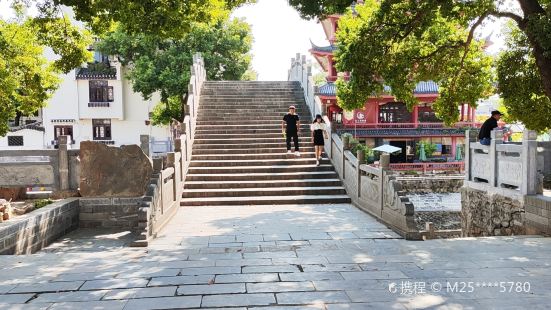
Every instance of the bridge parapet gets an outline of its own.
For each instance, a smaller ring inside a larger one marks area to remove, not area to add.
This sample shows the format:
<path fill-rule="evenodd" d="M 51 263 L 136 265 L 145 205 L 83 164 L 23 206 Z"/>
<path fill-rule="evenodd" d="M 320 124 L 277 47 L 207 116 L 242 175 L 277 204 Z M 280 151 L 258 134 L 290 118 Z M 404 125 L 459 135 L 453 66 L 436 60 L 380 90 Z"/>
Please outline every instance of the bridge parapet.
<path fill-rule="evenodd" d="M 495 130 L 490 134 L 492 135 L 491 144 L 487 146 L 476 142 L 476 137 L 473 132 L 467 131 L 466 136 L 465 181 L 471 186 L 475 188 L 482 184 L 485 189 L 492 188 L 498 189 L 502 192 L 508 192 L 512 196 L 542 194 L 542 185 L 541 181 L 544 170 L 545 157 L 547 153 L 541 147 L 538 149 L 537 135 L 536 132 L 527 130 L 523 134 L 523 139 L 521 143 L 503 143 L 503 131 L 499 130 Z"/>
<path fill-rule="evenodd" d="M 551 173 L 551 142 L 538 142 L 536 132 L 527 130 L 523 133 L 522 143 L 504 143 L 502 130 L 494 130 L 491 134 L 491 143 L 487 146 L 476 142 L 476 137 L 473 132 L 467 131 L 466 135 L 465 174 L 465 180 L 462 192 L 462 228 L 464 236 L 477 236 L 523 234 L 551 234 L 551 198 L 543 196 L 543 185 L 544 175 Z"/>

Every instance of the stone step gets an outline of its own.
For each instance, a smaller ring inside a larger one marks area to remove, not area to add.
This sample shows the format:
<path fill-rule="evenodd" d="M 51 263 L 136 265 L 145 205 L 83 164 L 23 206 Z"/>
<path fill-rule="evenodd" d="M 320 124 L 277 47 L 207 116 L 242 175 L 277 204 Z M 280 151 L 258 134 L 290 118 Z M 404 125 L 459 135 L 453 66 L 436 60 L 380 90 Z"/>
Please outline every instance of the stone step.
<path fill-rule="evenodd" d="M 350 198 L 346 195 L 300 195 L 296 196 L 262 196 L 240 197 L 234 197 L 190 198 L 182 199 L 181 206 L 211 206 L 234 205 L 270 205 L 293 204 L 326 204 L 349 203 L 351 202 Z"/>
<path fill-rule="evenodd" d="M 253 150 L 259 149 L 263 150 L 265 149 L 278 148 L 281 150 L 286 150 L 286 145 L 285 141 L 281 138 L 282 142 L 266 143 L 251 143 L 229 144 L 194 144 L 193 150 L 214 149 L 221 150 L 227 149 L 228 150 L 239 150 L 249 152 Z M 311 140 L 308 136 L 307 144 L 305 141 L 299 141 L 299 145 L 302 149 L 309 147 L 313 148 L 313 143 L 312 145 Z M 293 143 L 290 144 L 294 147 Z M 304 152 L 308 150 L 304 149 Z"/>
<path fill-rule="evenodd" d="M 286 147 L 272 148 L 263 148 L 257 147 L 259 148 L 251 148 L 245 149 L 241 148 L 231 149 L 212 148 L 206 149 L 201 149 L 193 148 L 192 153 L 194 155 L 221 155 L 242 154 L 245 152 L 248 154 L 260 154 L 275 153 L 279 153 L 286 152 Z M 303 151 L 304 152 L 309 153 L 314 152 L 314 147 L 310 145 L 301 146 L 301 155 Z"/>
<path fill-rule="evenodd" d="M 224 160 L 201 160 L 193 159 L 190 163 L 190 167 L 232 167 L 236 166 L 240 167 L 249 166 L 271 166 L 282 165 L 291 166 L 312 165 L 316 165 L 316 160 L 314 157 L 306 158 L 301 157 L 297 157 L 293 154 L 284 154 L 288 158 L 268 159 L 264 159 Z M 323 164 L 328 164 L 330 160 L 326 159 L 322 159 L 321 162 Z"/>
<path fill-rule="evenodd" d="M 201 94 L 200 98 L 203 100 L 216 99 L 225 99 L 229 100 L 236 99 L 273 99 L 277 100 L 292 99 L 304 99 L 304 94 L 291 92 L 287 93 L 276 93 L 258 92 L 238 93 L 232 94 L 228 93 L 224 94 L 217 92 L 210 94 Z"/>
<path fill-rule="evenodd" d="M 203 125 L 197 128 L 195 132 L 197 137 L 198 135 L 221 134 L 227 134 L 231 135 L 240 134 L 277 134 L 281 136 L 281 124 L 277 124 L 280 126 L 271 126 L 267 128 L 263 126 L 254 127 L 238 128 L 211 128 L 208 126 Z M 299 133 L 310 134 L 310 124 L 301 125 Z"/>
<path fill-rule="evenodd" d="M 241 119 L 244 121 L 251 119 L 256 119 L 261 120 L 268 119 L 272 119 L 276 118 L 281 121 L 286 114 L 286 111 L 273 111 L 275 112 L 267 111 L 258 113 L 244 112 L 235 111 L 229 112 L 205 111 L 201 111 L 198 115 L 197 119 L 219 118 L 232 119 Z M 310 116 L 308 113 L 297 113 L 297 114 L 301 120 Z"/>
<path fill-rule="evenodd" d="M 216 107 L 212 106 L 208 107 L 202 106 L 199 108 L 198 113 L 205 113 L 203 112 L 212 113 L 236 113 L 236 112 L 252 114 L 270 112 L 275 112 L 284 114 L 288 113 L 288 109 L 289 105 L 286 105 L 278 107 L 268 106 L 270 105 L 259 106 L 252 108 L 249 106 L 238 107 L 223 105 Z M 305 114 L 309 115 L 311 113 L 306 109 L 304 109 L 297 105 L 296 114 Z"/>
<path fill-rule="evenodd" d="M 251 116 L 247 114 L 243 114 L 227 115 L 229 114 L 221 115 L 216 114 L 200 115 L 198 116 L 197 121 L 205 122 L 208 121 L 217 121 L 221 122 L 228 121 L 235 121 L 235 119 L 240 119 L 242 123 L 254 124 L 261 123 L 279 123 L 280 126 L 285 114 L 283 113 L 277 113 L 279 114 L 260 116 Z M 311 123 L 310 119 L 308 115 L 299 115 L 299 119 L 302 125 L 306 122 Z M 200 124 L 203 125 L 203 123 Z"/>
<path fill-rule="evenodd" d="M 200 100 L 200 106 L 206 105 L 223 106 L 251 106 L 251 107 L 264 105 L 277 106 L 289 106 L 287 105 L 303 106 L 307 103 L 300 99 L 269 99 L 265 98 L 259 99 L 248 99 L 240 98 L 228 100 L 212 99 L 208 100 L 204 98 Z"/>
<path fill-rule="evenodd" d="M 206 95 L 224 95 L 228 94 L 230 95 L 253 94 L 266 94 L 270 95 L 275 94 L 291 94 L 296 95 L 303 94 L 303 91 L 286 88 L 276 88 L 258 89 L 259 88 L 242 89 L 244 88 L 238 89 L 233 88 L 229 89 L 224 89 L 204 88 L 201 92 L 201 96 Z"/>
<path fill-rule="evenodd" d="M 187 189 L 223 189 L 246 188 L 255 188 L 278 187 L 286 186 L 295 187 L 310 187 L 331 186 L 333 187 L 342 185 L 339 178 L 331 179 L 323 179 L 306 179 L 290 180 L 286 179 L 282 180 L 259 180 L 255 179 L 251 180 L 218 181 L 187 181 L 184 187 Z"/>
<path fill-rule="evenodd" d="M 213 120 L 197 120 L 197 126 L 205 125 L 203 126 L 224 126 L 228 125 L 230 126 L 241 125 L 245 124 L 242 117 L 241 119 Z M 263 126 L 267 127 L 277 125 L 281 126 L 282 116 L 280 119 L 260 120 L 249 120 L 245 123 L 250 126 Z M 312 119 L 308 118 L 306 119 L 301 119 L 301 125 L 307 124 L 309 125 Z"/>
<path fill-rule="evenodd" d="M 257 138 L 253 137 L 249 138 L 239 138 L 205 139 L 194 139 L 194 146 L 203 144 L 214 145 L 229 145 L 252 144 L 253 146 L 256 144 L 284 143 L 285 141 L 282 134 L 280 137 L 268 138 Z M 299 141 L 304 143 L 311 142 L 311 136 L 299 136 Z"/>
<path fill-rule="evenodd" d="M 299 83 L 292 81 L 205 81 L 203 85 L 205 88 L 214 87 L 264 87 L 268 88 L 273 87 L 300 87 Z"/>
<path fill-rule="evenodd" d="M 215 174 L 232 173 L 272 173 L 295 172 L 329 171 L 333 171 L 333 166 L 328 164 L 323 164 L 319 166 L 311 164 L 309 165 L 288 165 L 256 166 L 236 166 L 214 167 L 189 167 L 189 174 L 207 174 L 211 173 Z"/>
<path fill-rule="evenodd" d="M 215 154 L 192 154 L 192 160 L 204 161 L 207 160 L 211 161 L 214 160 L 255 160 L 264 159 L 269 160 L 282 159 L 286 159 L 296 156 L 293 154 L 289 154 L 280 149 L 278 153 L 253 153 L 229 154 L 222 152 Z M 315 159 L 315 152 L 301 152 L 301 158 L 308 158 Z"/>
<path fill-rule="evenodd" d="M 196 133 L 195 138 L 198 139 L 223 139 L 246 138 L 254 138 L 258 139 L 271 138 L 284 138 L 280 128 L 280 131 L 275 130 L 272 132 L 256 133 L 258 132 L 250 131 L 249 133 L 245 132 L 239 133 L 211 133 L 213 132 L 205 133 Z M 311 131 L 307 130 L 302 130 L 299 132 L 299 136 L 311 136 Z"/>
<path fill-rule="evenodd" d="M 275 126 L 281 130 L 281 121 L 273 121 L 268 123 L 254 124 L 246 123 L 248 124 L 243 124 L 243 122 L 240 124 L 198 124 L 196 128 L 196 132 L 199 131 L 204 131 L 212 129 L 213 130 L 228 130 L 232 131 L 247 130 L 263 130 L 261 129 L 270 130 L 275 130 L 270 126 L 266 126 L 269 124 Z M 301 121 L 301 129 L 310 129 L 310 124 Z"/>
<path fill-rule="evenodd" d="M 215 182 L 226 181 L 228 182 L 233 181 L 270 181 L 281 180 L 283 181 L 305 179 L 332 179 L 339 178 L 335 171 L 331 170 L 329 171 L 318 171 L 296 172 L 265 173 L 260 172 L 256 173 L 231 173 L 233 172 L 226 173 L 193 174 L 187 174 L 186 182 L 191 181 L 211 181 Z"/>
<path fill-rule="evenodd" d="M 320 187 L 277 187 L 255 188 L 244 188 L 222 189 L 184 189 L 182 196 L 183 198 L 216 197 L 240 197 L 261 196 L 285 196 L 308 195 L 340 195 L 346 193 L 344 187 L 340 186 L 322 186 Z"/>

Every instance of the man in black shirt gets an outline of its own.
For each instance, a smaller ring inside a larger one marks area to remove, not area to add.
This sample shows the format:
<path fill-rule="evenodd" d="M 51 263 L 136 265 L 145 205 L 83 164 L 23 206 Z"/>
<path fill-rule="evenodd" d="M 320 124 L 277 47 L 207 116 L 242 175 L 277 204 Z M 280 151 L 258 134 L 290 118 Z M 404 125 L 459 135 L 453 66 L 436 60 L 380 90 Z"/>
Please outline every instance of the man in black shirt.
<path fill-rule="evenodd" d="M 300 120 L 299 116 L 295 112 L 295 107 L 290 105 L 289 109 L 289 113 L 284 116 L 282 124 L 282 131 L 286 138 L 287 153 L 291 153 L 291 139 L 292 137 L 295 149 L 295 155 L 300 156 L 299 148 L 298 133 L 298 128 L 300 128 Z"/>
<path fill-rule="evenodd" d="M 491 113 L 491 117 L 486 120 L 481 127 L 479 132 L 478 139 L 479 137 L 479 142 L 484 145 L 490 145 L 491 137 L 491 131 L 496 128 L 498 127 L 498 121 L 499 121 L 501 117 L 501 113 L 498 111 L 492 111 Z"/>

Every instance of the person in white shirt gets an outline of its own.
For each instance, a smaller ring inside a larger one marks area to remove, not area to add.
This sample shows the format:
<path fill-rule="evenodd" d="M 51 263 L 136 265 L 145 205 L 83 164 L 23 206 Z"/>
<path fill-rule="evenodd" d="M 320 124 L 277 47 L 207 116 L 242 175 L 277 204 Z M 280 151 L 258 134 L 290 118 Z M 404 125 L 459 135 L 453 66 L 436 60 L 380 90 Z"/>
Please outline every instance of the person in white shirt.
<path fill-rule="evenodd" d="M 312 137 L 312 141 L 314 145 L 316 160 L 316 165 L 319 166 L 320 164 L 322 153 L 324 146 L 324 142 L 328 136 L 325 123 L 321 115 L 317 114 L 315 119 L 311 125 Z"/>

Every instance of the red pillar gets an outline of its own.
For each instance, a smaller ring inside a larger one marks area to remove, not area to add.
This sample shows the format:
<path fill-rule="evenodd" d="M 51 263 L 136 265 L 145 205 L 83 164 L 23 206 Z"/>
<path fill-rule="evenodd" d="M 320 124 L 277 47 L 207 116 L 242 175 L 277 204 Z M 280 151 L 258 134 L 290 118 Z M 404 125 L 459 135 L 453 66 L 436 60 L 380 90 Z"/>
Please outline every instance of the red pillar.
<path fill-rule="evenodd" d="M 471 107 L 471 122 L 475 122 L 476 114 L 476 109 L 473 107 Z"/>
<path fill-rule="evenodd" d="M 456 137 L 452 137 L 452 155 L 455 160 L 456 156 L 457 142 Z"/>
<path fill-rule="evenodd" d="M 465 104 L 462 104 L 461 107 L 461 116 L 460 121 L 464 121 L 465 111 Z"/>
<path fill-rule="evenodd" d="M 416 106 L 418 105 L 414 106 L 413 111 L 413 116 L 414 128 L 417 128 L 418 126 L 418 106 Z"/>
<path fill-rule="evenodd" d="M 377 101 L 379 100 L 375 101 L 376 107 L 375 111 L 376 115 L 375 120 L 375 124 L 378 124 L 379 122 L 379 101 Z M 378 127 L 377 125 L 376 127 Z"/>

